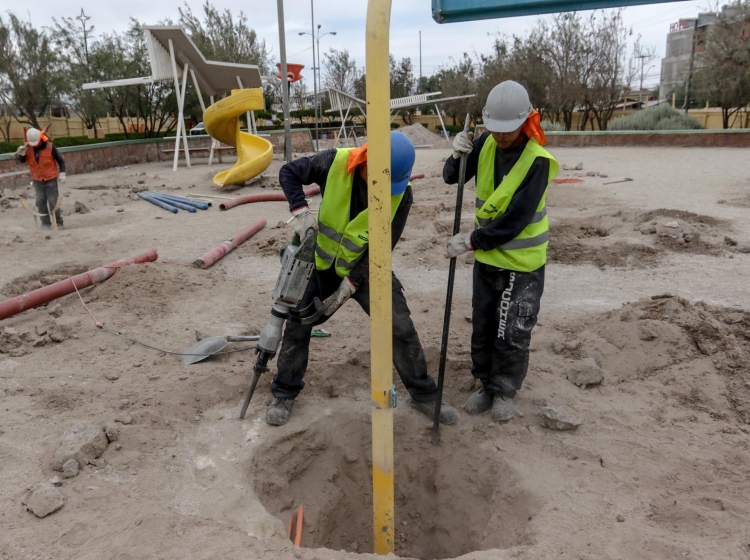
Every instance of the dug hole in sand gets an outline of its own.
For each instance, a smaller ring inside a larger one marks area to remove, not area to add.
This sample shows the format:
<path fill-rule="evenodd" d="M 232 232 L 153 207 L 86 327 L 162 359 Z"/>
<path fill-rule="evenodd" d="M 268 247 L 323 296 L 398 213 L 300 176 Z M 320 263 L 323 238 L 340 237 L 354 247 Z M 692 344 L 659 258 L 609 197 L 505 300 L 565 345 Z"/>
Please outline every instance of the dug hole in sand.
<path fill-rule="evenodd" d="M 430 560 L 456 557 L 473 551 L 512 547 L 530 543 L 528 522 L 538 510 L 541 501 L 523 487 L 513 468 L 495 447 L 476 445 L 453 431 L 443 429 L 441 447 L 433 447 L 423 420 L 401 414 L 395 427 L 394 442 L 395 466 L 396 551 L 400 556 Z M 267 441 L 258 448 L 252 463 L 256 492 L 267 510 L 286 522 L 301 504 L 306 504 L 302 546 L 356 552 L 372 552 L 373 542 L 371 427 L 369 415 L 345 413 L 319 419 L 307 427 Z"/>

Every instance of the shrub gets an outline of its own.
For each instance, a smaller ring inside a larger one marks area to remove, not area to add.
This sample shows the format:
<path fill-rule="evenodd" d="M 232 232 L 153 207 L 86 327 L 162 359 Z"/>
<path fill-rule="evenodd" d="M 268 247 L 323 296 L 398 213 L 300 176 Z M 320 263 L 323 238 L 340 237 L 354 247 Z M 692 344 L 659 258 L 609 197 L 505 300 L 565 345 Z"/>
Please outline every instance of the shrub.
<path fill-rule="evenodd" d="M 11 153 L 15 152 L 18 147 L 24 143 L 21 141 L 12 141 L 8 142 L 0 142 L 0 154 Z"/>
<path fill-rule="evenodd" d="M 617 131 L 638 130 L 648 131 L 651 130 L 691 130 L 704 128 L 699 123 L 690 117 L 685 115 L 666 105 L 664 105 L 640 111 L 631 115 L 617 118 L 609 123 L 608 129 Z"/>
<path fill-rule="evenodd" d="M 565 126 L 558 122 L 547 120 L 542 120 L 541 125 L 542 129 L 546 132 L 551 132 L 566 131 Z"/>
<path fill-rule="evenodd" d="M 397 129 L 401 126 L 400 125 L 399 123 L 391 122 L 390 125 L 391 129 Z"/>

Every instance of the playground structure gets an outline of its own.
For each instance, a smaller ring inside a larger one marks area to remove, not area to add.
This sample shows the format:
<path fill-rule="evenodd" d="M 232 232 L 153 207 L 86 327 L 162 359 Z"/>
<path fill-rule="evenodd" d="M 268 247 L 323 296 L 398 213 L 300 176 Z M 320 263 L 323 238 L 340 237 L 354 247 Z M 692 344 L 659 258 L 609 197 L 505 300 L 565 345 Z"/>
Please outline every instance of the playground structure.
<path fill-rule="evenodd" d="M 240 185 L 263 172 L 270 165 L 273 155 L 273 148 L 271 143 L 266 139 L 256 135 L 241 131 L 239 118 L 241 114 L 249 111 L 260 110 L 264 108 L 263 90 L 259 88 L 232 90 L 231 95 L 220 100 L 208 107 L 204 112 L 204 124 L 209 135 L 216 140 L 235 147 L 237 152 L 237 161 L 234 166 L 215 175 L 213 182 L 216 187 L 223 187 L 229 185 Z"/>
<path fill-rule="evenodd" d="M 175 142 L 173 170 L 177 170 L 181 146 L 185 157 L 187 167 L 191 166 L 187 132 L 184 125 L 184 105 L 188 74 L 190 75 L 203 111 L 207 112 L 202 93 L 208 94 L 212 106 L 216 104 L 215 99 L 220 96 L 228 96 L 234 90 L 247 88 L 256 89 L 262 88 L 262 78 L 258 67 L 254 65 L 207 61 L 197 47 L 180 26 L 145 26 L 144 31 L 151 70 L 150 76 L 83 84 L 83 89 L 111 88 L 131 85 L 150 84 L 161 81 L 174 80 L 178 106 L 177 126 Z M 255 132 L 253 111 L 264 108 L 262 94 L 259 103 L 252 101 L 252 109 L 247 109 L 248 126 Z M 212 163 L 214 150 L 219 146 L 219 140 L 215 140 L 210 148 L 209 165 Z M 256 142 L 252 144 L 259 148 L 262 144 Z M 245 99 L 256 99 L 252 94 Z M 223 108 L 217 111 L 223 114 Z"/>
<path fill-rule="evenodd" d="M 444 102 L 475 97 L 476 94 L 470 94 L 450 97 L 434 98 L 443 92 L 431 92 L 394 99 L 390 99 L 390 117 L 391 123 L 398 116 L 401 110 L 429 105 L 434 105 L 442 128 L 444 137 L 449 137 L 438 105 Z M 340 130 L 336 138 L 336 143 L 342 135 L 346 140 L 351 135 L 356 142 L 356 135 L 353 129 L 347 131 L 345 124 L 352 108 L 357 107 L 364 116 L 367 102 L 347 93 L 334 88 L 329 88 L 328 91 L 331 107 L 326 113 L 338 112 L 342 122 Z"/>

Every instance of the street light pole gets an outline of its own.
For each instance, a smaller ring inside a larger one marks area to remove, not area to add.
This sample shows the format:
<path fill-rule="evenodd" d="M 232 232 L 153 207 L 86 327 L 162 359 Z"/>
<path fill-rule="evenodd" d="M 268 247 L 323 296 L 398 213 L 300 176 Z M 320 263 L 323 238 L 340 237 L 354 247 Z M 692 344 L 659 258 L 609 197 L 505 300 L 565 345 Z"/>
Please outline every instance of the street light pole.
<path fill-rule="evenodd" d="M 330 32 L 327 32 L 321 35 L 320 32 L 322 25 L 318 23 L 317 30 L 318 30 L 317 35 L 317 63 L 318 79 L 320 84 L 320 73 L 321 69 L 320 56 L 320 41 L 321 37 L 329 34 L 334 36 L 338 33 L 334 31 Z M 321 104 L 319 112 L 322 119 L 322 104 Z M 316 106 L 318 102 L 316 98 Z"/>
<path fill-rule="evenodd" d="M 277 5 L 280 47 L 280 56 L 282 88 L 282 95 L 284 118 L 285 143 L 284 147 L 285 161 L 290 163 L 292 159 L 291 130 L 290 123 L 289 90 L 289 81 L 287 71 L 284 16 L 283 0 L 277 0 Z"/>
<path fill-rule="evenodd" d="M 315 42 L 314 31 L 315 33 L 314 12 L 314 0 L 311 0 L 311 37 L 313 45 L 313 76 L 314 98 L 314 110 L 315 128 L 316 152 L 319 151 L 319 127 L 318 118 L 319 114 L 317 101 L 318 95 L 315 63 L 316 57 Z"/>

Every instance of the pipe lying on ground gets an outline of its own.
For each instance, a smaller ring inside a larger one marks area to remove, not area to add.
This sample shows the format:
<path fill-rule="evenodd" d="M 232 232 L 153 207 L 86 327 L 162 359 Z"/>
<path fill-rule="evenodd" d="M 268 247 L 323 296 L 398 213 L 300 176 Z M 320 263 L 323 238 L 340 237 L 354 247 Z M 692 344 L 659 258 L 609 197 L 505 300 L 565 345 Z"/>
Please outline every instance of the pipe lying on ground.
<path fill-rule="evenodd" d="M 166 197 L 164 195 L 153 193 L 150 196 L 155 199 L 164 202 L 177 208 L 183 210 L 193 213 L 197 213 L 197 207 Z"/>
<path fill-rule="evenodd" d="M 194 267 L 204 269 L 208 268 L 227 254 L 252 236 L 266 226 L 267 222 L 265 219 L 260 219 L 250 225 L 238 233 L 230 239 L 223 242 L 194 261 Z"/>
<path fill-rule="evenodd" d="M 178 208 L 164 201 L 155 198 L 151 195 L 141 192 L 136 194 L 140 198 L 175 214 L 178 212 Z"/>
<path fill-rule="evenodd" d="M 236 198 L 220 204 L 220 210 L 225 211 L 239 205 L 258 202 L 273 201 L 287 201 L 286 196 L 282 193 L 264 193 L 260 194 L 250 195 Z M 303 189 L 306 197 L 320 194 L 320 187 L 317 185 L 312 185 Z M 411 176 L 409 181 L 426 178 L 424 173 L 419 173 Z"/>
<path fill-rule="evenodd" d="M 250 203 L 270 201 L 287 201 L 286 197 L 283 192 L 278 192 L 276 193 L 264 193 L 244 196 L 236 198 L 226 202 L 222 202 L 218 207 L 223 211 L 228 210 L 236 206 Z M 304 188 L 305 197 L 313 196 L 320 193 L 320 187 L 317 185 L 312 185 Z"/>
<path fill-rule="evenodd" d="M 188 198 L 183 197 L 169 194 L 161 193 L 153 193 L 162 198 L 175 200 L 175 201 L 179 202 L 193 206 L 202 210 L 206 210 L 213 205 L 212 203 L 207 201 Z"/>
<path fill-rule="evenodd" d="M 10 318 L 23 311 L 40 306 L 53 300 L 82 289 L 106 280 L 115 274 L 119 268 L 132 264 L 139 264 L 156 261 L 158 257 L 156 250 L 150 250 L 135 256 L 117 261 L 108 265 L 96 268 L 16 297 L 0 302 L 0 320 Z"/>

